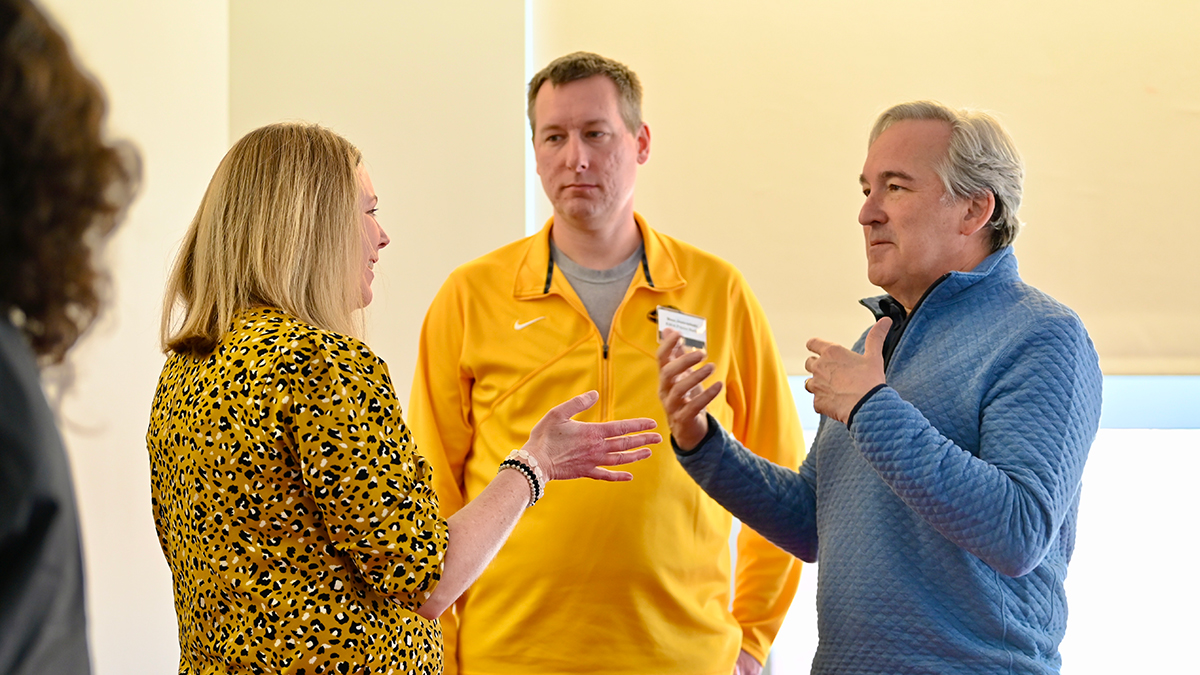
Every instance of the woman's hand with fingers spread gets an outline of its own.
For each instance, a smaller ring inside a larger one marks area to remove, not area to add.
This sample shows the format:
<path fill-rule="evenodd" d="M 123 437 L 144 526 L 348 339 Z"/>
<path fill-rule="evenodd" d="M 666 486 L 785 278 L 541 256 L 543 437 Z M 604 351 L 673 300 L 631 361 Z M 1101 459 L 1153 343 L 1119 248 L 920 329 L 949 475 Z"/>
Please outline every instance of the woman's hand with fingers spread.
<path fill-rule="evenodd" d="M 575 397 L 551 409 L 534 427 L 523 449 L 532 455 L 549 480 L 566 480 L 584 477 L 612 481 L 629 481 L 633 475 L 624 471 L 612 471 L 603 467 L 622 465 L 648 458 L 652 452 L 646 446 L 661 442 L 662 435 L 648 431 L 657 427 L 654 419 L 640 418 L 598 423 L 577 422 L 571 418 L 594 405 L 599 397 L 597 392 L 591 391 Z"/>

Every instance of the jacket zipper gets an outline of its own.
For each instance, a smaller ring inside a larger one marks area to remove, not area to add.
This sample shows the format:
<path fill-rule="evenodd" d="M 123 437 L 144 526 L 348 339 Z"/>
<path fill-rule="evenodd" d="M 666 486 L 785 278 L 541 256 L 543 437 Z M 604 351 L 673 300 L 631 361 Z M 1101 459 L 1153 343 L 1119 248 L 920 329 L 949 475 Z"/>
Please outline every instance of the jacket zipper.
<path fill-rule="evenodd" d="M 611 362 L 609 359 L 609 345 L 607 340 L 603 343 L 602 350 L 602 359 L 600 379 L 600 411 L 601 421 L 610 421 L 612 413 L 612 407 L 610 403 L 612 396 L 612 373 Z M 616 317 L 620 310 L 619 309 L 614 314 L 613 320 L 615 325 Z"/>

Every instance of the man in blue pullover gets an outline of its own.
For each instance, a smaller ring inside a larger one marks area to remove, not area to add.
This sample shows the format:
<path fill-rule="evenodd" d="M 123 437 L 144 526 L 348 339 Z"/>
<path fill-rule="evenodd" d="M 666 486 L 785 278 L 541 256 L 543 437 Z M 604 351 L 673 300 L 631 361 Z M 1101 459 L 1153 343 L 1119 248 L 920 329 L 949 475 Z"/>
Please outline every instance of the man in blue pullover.
<path fill-rule="evenodd" d="M 810 340 L 807 387 L 822 418 L 814 446 L 797 474 L 753 455 L 704 411 L 722 385 L 701 386 L 713 370 L 700 351 L 686 353 L 671 333 L 659 350 L 660 390 L 679 460 L 695 481 L 743 522 L 806 562 L 818 562 L 818 643 L 812 673 L 1057 673 L 1067 613 L 1063 583 L 1073 548 L 1082 472 L 1100 414 L 1101 378 L 1096 352 L 1078 315 L 1020 280 L 1011 244 L 1017 229 L 1024 167 L 1009 136 L 992 116 L 922 101 L 898 105 L 883 113 L 874 125 L 860 182 L 866 199 L 858 218 L 864 230 L 869 280 L 888 294 L 862 301 L 878 321 L 851 350 L 819 339 Z"/>

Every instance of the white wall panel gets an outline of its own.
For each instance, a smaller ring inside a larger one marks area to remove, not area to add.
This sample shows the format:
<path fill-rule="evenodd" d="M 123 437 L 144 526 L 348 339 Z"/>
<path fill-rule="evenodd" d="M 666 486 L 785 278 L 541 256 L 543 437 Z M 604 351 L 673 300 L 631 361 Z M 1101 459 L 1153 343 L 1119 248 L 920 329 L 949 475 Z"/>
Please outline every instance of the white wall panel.
<path fill-rule="evenodd" d="M 128 0 L 103 4 L 88 0 L 48 0 L 46 10 L 64 26 L 80 60 L 102 84 L 109 98 L 109 134 L 132 140 L 141 150 L 144 174 L 139 198 L 107 249 L 107 258 L 113 280 L 113 300 L 91 334 L 70 354 L 77 378 L 63 400 L 62 426 L 75 473 L 84 539 L 93 666 L 97 675 L 132 675 L 175 672 L 178 661 L 178 642 L 170 575 L 155 534 L 150 505 L 149 462 L 144 440 L 154 388 L 164 359 L 158 349 L 159 310 L 169 261 L 200 200 L 209 175 L 224 152 L 228 135 L 228 11 L 225 2 Z"/>

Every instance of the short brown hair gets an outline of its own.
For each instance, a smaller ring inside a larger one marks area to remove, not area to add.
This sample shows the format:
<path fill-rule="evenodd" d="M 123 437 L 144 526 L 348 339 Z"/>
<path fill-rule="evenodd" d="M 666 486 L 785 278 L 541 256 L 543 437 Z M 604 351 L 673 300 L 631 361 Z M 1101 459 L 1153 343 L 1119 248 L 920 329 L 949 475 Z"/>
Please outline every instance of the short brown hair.
<path fill-rule="evenodd" d="M 168 282 L 161 325 L 163 351 L 201 356 L 210 353 L 231 326 L 237 311 L 260 306 L 276 307 L 316 327 L 343 333 L 355 333 L 352 315 L 362 301 L 357 273 L 361 251 L 362 224 L 358 213 L 359 185 L 357 170 L 362 155 L 348 140 L 328 129 L 306 123 L 281 123 L 256 129 L 235 143 L 218 166 L 187 233 Z M 183 312 L 180 326 L 173 325 L 177 311 Z"/>
<path fill-rule="evenodd" d="M 137 152 L 127 143 L 106 144 L 101 130 L 106 108 L 101 88 L 75 65 L 65 39 L 29 0 L 1 0 L 0 5 L 0 312 L 13 320 L 43 365 L 61 362 L 65 354 L 99 314 L 105 274 L 94 265 L 95 249 L 116 227 L 133 198 L 141 174 Z"/>
<path fill-rule="evenodd" d="M 620 108 L 623 121 L 631 133 L 637 135 L 642 125 L 641 111 L 642 87 L 636 74 L 626 65 L 594 53 L 579 51 L 557 58 L 536 74 L 529 83 L 527 112 L 532 133 L 536 133 L 535 105 L 540 87 L 548 82 L 553 86 L 559 86 L 573 81 L 585 79 L 598 75 L 608 77 L 618 89 Z"/>

